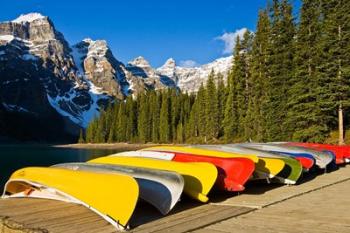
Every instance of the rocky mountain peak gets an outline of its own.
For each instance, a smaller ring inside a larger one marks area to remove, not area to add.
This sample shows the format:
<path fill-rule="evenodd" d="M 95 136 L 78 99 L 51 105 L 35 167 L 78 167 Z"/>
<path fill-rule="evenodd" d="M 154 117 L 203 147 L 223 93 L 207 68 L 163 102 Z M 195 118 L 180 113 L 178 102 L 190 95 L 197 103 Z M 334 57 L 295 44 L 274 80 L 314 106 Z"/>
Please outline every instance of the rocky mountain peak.
<path fill-rule="evenodd" d="M 106 56 L 107 52 L 109 49 L 105 40 L 98 40 L 94 41 L 90 41 L 89 48 L 88 47 L 88 52 L 87 56 L 97 56 L 101 57 Z"/>
<path fill-rule="evenodd" d="M 159 67 L 157 70 L 157 72 L 161 77 L 170 79 L 171 80 L 175 83 L 174 84 L 177 82 L 176 67 L 176 63 L 174 59 L 172 58 L 168 58 L 170 59 L 167 59 L 163 66 Z"/>
<path fill-rule="evenodd" d="M 128 62 L 128 65 L 133 66 L 139 67 L 142 68 L 147 68 L 151 67 L 149 63 L 144 57 L 140 56 L 139 56 L 133 60 Z"/>
<path fill-rule="evenodd" d="M 36 13 L 32 13 L 24 14 L 20 15 L 19 17 L 14 20 L 12 20 L 12 22 L 17 23 L 22 23 L 31 22 L 39 19 L 43 19 L 47 18 L 47 17 L 35 12 Z"/>
<path fill-rule="evenodd" d="M 94 41 L 90 38 L 85 38 L 81 41 L 89 44 L 93 42 Z"/>
<path fill-rule="evenodd" d="M 162 65 L 164 66 L 162 66 L 157 69 L 175 69 L 176 65 L 176 63 L 174 59 L 172 58 L 167 59 L 166 62 Z"/>
<path fill-rule="evenodd" d="M 14 21 L 0 22 L 0 97 L 2 101 L 1 105 L 6 111 L 24 113 L 34 116 L 45 116 L 51 113 L 49 119 L 60 119 L 70 129 L 70 124 L 86 127 L 93 118 L 98 115 L 100 110 L 107 106 L 109 101 L 117 99 L 122 100 L 128 95 L 136 96 L 149 90 L 157 90 L 169 88 L 176 88 L 182 91 L 194 92 L 198 90 L 200 83 L 205 82 L 208 75 L 212 69 L 225 75 L 231 66 L 232 57 L 219 59 L 211 63 L 195 68 L 178 67 L 173 58 L 169 58 L 163 65 L 157 69 L 153 68 L 145 58 L 140 56 L 131 61 L 126 65 L 116 59 L 105 40 L 95 40 L 87 38 L 73 46 L 69 45 L 62 33 L 56 30 L 54 25 L 50 18 L 37 13 L 31 13 L 17 17 Z"/>

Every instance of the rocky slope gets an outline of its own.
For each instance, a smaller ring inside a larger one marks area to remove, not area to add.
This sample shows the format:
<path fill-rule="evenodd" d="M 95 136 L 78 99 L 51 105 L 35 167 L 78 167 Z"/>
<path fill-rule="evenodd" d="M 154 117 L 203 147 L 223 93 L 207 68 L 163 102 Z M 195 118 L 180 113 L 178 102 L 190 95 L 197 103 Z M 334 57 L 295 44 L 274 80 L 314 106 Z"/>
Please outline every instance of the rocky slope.
<path fill-rule="evenodd" d="M 85 39 L 75 45 L 70 46 L 61 32 L 57 31 L 52 21 L 47 17 L 37 13 L 32 13 L 21 16 L 14 20 L 0 23 L 0 109 L 3 115 L 8 113 L 16 115 L 16 119 L 24 116 L 28 125 L 33 121 L 44 121 L 43 128 L 47 127 L 48 132 L 55 131 L 57 126 L 65 132 L 76 135 L 80 127 L 85 127 L 110 101 L 121 100 L 130 95 L 135 96 L 140 93 L 149 90 L 157 90 L 167 88 L 177 88 L 183 91 L 193 92 L 199 88 L 200 83 L 205 82 L 208 75 L 212 69 L 220 73 L 226 74 L 231 64 L 231 57 L 218 59 L 212 63 L 193 68 L 178 67 L 173 59 L 168 59 L 163 66 L 155 69 L 141 56 L 125 64 L 117 60 L 104 40 Z M 2 127 L 0 124 L 0 137 Z"/>

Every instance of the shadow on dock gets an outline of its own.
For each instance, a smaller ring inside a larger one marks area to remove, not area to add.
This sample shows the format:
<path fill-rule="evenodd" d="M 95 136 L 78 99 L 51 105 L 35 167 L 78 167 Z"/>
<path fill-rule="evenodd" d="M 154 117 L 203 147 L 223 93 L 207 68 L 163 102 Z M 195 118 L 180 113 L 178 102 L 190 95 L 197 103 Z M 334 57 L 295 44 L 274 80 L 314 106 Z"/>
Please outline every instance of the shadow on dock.
<path fill-rule="evenodd" d="M 132 217 L 130 223 L 131 228 L 134 228 L 156 220 L 160 219 L 164 217 L 157 209 L 148 203 L 144 201 L 139 201 L 137 204 L 136 208 Z M 180 201 L 166 216 L 170 216 L 181 213 L 181 212 L 185 212 L 190 209 L 203 205 L 202 203 L 196 202 L 195 202 L 191 199 L 185 196 L 183 196 Z"/>

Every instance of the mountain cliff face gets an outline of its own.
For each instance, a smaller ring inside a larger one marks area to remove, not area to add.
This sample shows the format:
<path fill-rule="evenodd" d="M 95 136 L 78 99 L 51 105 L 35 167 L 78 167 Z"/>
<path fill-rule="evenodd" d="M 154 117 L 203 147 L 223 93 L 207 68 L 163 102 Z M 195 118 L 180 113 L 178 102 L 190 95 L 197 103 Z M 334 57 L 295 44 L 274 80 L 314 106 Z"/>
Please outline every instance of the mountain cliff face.
<path fill-rule="evenodd" d="M 168 59 L 163 66 L 155 69 L 142 57 L 138 57 L 124 65 L 114 57 L 105 40 L 85 39 L 71 47 L 62 34 L 56 30 L 52 21 L 47 17 L 37 13 L 33 13 L 19 16 L 16 20 L 0 23 L 0 113 L 18 119 L 25 119 L 23 125 L 36 125 L 40 121 L 43 129 L 39 137 L 50 137 L 52 131 L 63 130 L 63 135 L 69 134 L 76 135 L 80 128 L 84 128 L 110 101 L 122 100 L 129 95 L 137 96 L 141 92 L 171 88 L 177 88 L 182 91 L 193 92 L 199 89 L 200 83 L 205 82 L 208 75 L 212 69 L 225 75 L 230 67 L 232 58 L 222 58 L 203 66 L 192 68 L 178 67 L 173 59 Z M 8 132 L 9 124 L 0 124 L 0 135 Z M 11 117 L 7 117 L 7 121 L 11 121 Z"/>

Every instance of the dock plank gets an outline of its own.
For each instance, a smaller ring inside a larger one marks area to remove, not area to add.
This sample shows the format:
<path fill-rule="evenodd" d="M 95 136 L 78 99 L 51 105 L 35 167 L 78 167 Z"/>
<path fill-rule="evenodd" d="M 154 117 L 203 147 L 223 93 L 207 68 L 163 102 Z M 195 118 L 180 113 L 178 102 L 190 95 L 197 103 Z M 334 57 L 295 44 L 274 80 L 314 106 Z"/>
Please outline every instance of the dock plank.
<path fill-rule="evenodd" d="M 115 228 L 99 216 L 85 207 L 77 204 L 41 199 L 24 198 L 22 199 L 6 199 L 0 200 L 0 217 L 7 217 L 7 220 L 13 225 L 12 228 L 17 228 L 18 232 L 28 232 L 23 229 L 29 229 L 28 233 L 33 229 L 41 229 L 42 232 L 84 232 L 88 233 L 96 231 L 115 232 Z"/>
<path fill-rule="evenodd" d="M 82 232 L 91 233 L 96 232 L 103 233 L 101 232 L 109 233 L 116 232 L 116 229 L 109 223 L 92 211 L 83 206 L 75 204 L 50 200 L 26 198 L 18 199 L 4 199 L 0 200 L 0 218 L 5 217 L 12 224 L 11 228 L 17 229 L 16 233 L 19 232 L 38 232 L 42 233 L 47 232 L 68 232 L 66 233 Z M 209 205 L 211 204 L 201 204 L 195 203 L 191 200 L 185 199 L 177 205 L 173 211 L 166 216 L 162 216 L 155 208 L 144 202 L 139 203 L 130 224 L 132 229 L 131 232 L 139 233 L 148 232 L 162 232 L 167 231 L 180 232 L 184 232 L 206 226 L 208 224 L 224 220 L 236 215 L 250 210 L 250 208 L 240 207 Z M 0 223 L 0 233 L 6 233 L 12 231 L 6 231 Z M 39 231 L 34 230 L 39 229 Z"/>

